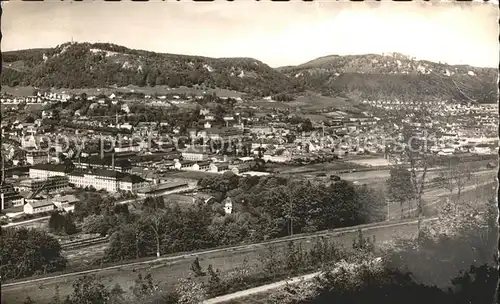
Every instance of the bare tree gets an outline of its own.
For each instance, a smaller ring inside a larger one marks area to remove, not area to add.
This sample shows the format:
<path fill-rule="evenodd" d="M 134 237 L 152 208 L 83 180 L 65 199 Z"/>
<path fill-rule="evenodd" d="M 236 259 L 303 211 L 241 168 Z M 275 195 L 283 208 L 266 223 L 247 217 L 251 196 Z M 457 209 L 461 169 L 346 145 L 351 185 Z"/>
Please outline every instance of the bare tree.
<path fill-rule="evenodd" d="M 420 230 L 420 221 L 423 214 L 423 196 L 427 174 L 429 169 L 433 164 L 434 158 L 431 151 L 431 147 L 435 144 L 435 140 L 432 125 L 432 115 L 425 107 L 421 106 L 417 111 L 400 111 L 394 118 L 394 130 L 390 139 L 390 144 L 386 149 L 389 161 L 395 165 L 405 167 L 410 173 L 410 179 L 413 190 L 414 197 L 409 199 L 410 207 L 412 211 L 412 201 L 416 202 L 416 212 L 419 219 L 418 226 Z"/>
<path fill-rule="evenodd" d="M 449 191 L 451 196 L 456 187 L 457 193 L 457 200 L 459 201 L 462 192 L 466 185 L 472 178 L 472 174 L 471 170 L 470 165 L 466 164 L 461 164 L 458 158 L 454 157 L 449 159 L 448 164 L 447 170 L 442 173 L 443 181 L 444 185 Z"/>
<path fill-rule="evenodd" d="M 159 259 L 160 255 L 160 234 L 162 231 L 163 226 L 164 212 L 161 210 L 155 210 L 157 211 L 151 213 L 147 218 L 149 225 L 150 229 L 151 228 L 155 235 L 156 243 L 156 248 L 157 250 L 156 254 Z"/>

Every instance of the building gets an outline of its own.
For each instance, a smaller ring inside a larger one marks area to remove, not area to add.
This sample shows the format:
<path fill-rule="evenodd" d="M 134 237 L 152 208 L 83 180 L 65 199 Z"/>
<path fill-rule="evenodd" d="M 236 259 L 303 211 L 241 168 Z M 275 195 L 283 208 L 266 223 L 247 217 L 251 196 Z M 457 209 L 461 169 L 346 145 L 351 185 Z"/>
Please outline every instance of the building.
<path fill-rule="evenodd" d="M 141 151 L 141 146 L 139 143 L 127 142 L 121 142 L 116 146 L 114 148 L 115 152 L 137 152 Z"/>
<path fill-rule="evenodd" d="M 231 214 L 233 209 L 233 205 L 232 201 L 230 197 L 227 197 L 223 202 L 224 206 L 224 210 L 226 214 Z"/>
<path fill-rule="evenodd" d="M 18 187 L 18 191 L 35 191 L 43 187 L 43 190 L 49 191 L 56 191 L 68 187 L 69 183 L 69 180 L 67 176 L 50 176 L 47 178 L 30 178 L 20 181 Z"/>
<path fill-rule="evenodd" d="M 178 160 L 174 162 L 174 169 L 180 170 L 193 171 L 207 171 L 210 167 L 210 162 L 208 161 L 197 161 L 199 162 L 193 161 L 178 161 Z"/>
<path fill-rule="evenodd" d="M 49 158 L 48 157 L 48 153 L 41 151 L 29 151 L 27 152 L 26 153 L 26 160 L 28 164 L 33 165 L 45 163 L 47 163 Z"/>
<path fill-rule="evenodd" d="M 239 164 L 232 164 L 228 165 L 228 169 L 232 171 L 234 174 L 238 175 L 248 171 L 250 171 L 251 166 L 247 163 L 241 163 Z"/>
<path fill-rule="evenodd" d="M 187 182 L 172 182 L 168 183 L 164 183 L 158 184 L 141 189 L 138 191 L 138 195 L 141 196 L 151 196 L 164 195 L 169 193 L 178 192 L 189 189 L 189 183 Z"/>
<path fill-rule="evenodd" d="M 108 170 L 99 168 L 70 170 L 67 166 L 63 165 L 41 164 L 30 168 L 30 178 L 36 178 L 47 179 L 53 176 L 67 176 L 69 180 L 69 184 L 79 188 L 92 187 L 98 190 L 102 189 L 110 192 L 125 191 L 137 192 L 140 189 L 149 185 L 149 182 L 138 176 L 123 172 Z"/>
<path fill-rule="evenodd" d="M 66 212 L 73 211 L 75 207 L 76 203 L 80 202 L 78 201 L 80 200 L 73 195 L 66 195 L 64 196 L 58 196 L 53 198 L 52 201 L 53 203 L 57 208 L 62 210 Z"/>
<path fill-rule="evenodd" d="M 250 127 L 250 132 L 256 134 L 269 134 L 273 133 L 273 129 L 271 126 L 265 125 L 256 125 Z"/>
<path fill-rule="evenodd" d="M 0 186 L 0 198 L 1 202 L 0 209 L 1 210 L 12 207 L 14 206 L 14 207 L 22 205 L 23 201 L 23 199 L 21 195 L 16 191 L 12 185 L 4 184 Z"/>
<path fill-rule="evenodd" d="M 112 170 L 122 172 L 130 172 L 132 168 L 131 162 L 127 159 L 117 159 L 115 160 L 113 156 L 106 156 L 102 158 L 99 156 L 91 156 L 74 164 L 76 168 L 87 169 L 99 168 L 101 169 Z"/>
<path fill-rule="evenodd" d="M 102 169 L 91 169 L 83 171 L 74 171 L 69 174 L 69 182 L 75 186 L 81 188 L 92 187 L 98 190 L 105 190 L 109 192 L 130 191 L 134 193 L 143 188 L 148 186 L 149 182 L 139 176 L 121 172 Z"/>
<path fill-rule="evenodd" d="M 26 200 L 26 203 L 23 208 L 24 213 L 29 214 L 36 214 L 45 212 L 49 212 L 55 210 L 55 206 L 53 203 L 46 200 L 42 200 L 28 199 L 30 200 Z"/>
<path fill-rule="evenodd" d="M 237 136 L 241 136 L 243 133 L 241 129 L 230 127 L 227 127 L 223 128 L 209 128 L 202 131 L 206 132 L 206 137 L 211 138 L 209 139 L 216 140 L 231 137 Z"/>
<path fill-rule="evenodd" d="M 32 178 L 39 178 L 46 179 L 51 176 L 65 176 L 68 171 L 69 173 L 69 170 L 67 166 L 60 164 L 56 165 L 52 164 L 39 164 L 35 165 L 29 169 L 29 177 Z"/>
<path fill-rule="evenodd" d="M 229 163 L 225 162 L 221 162 L 219 163 L 214 163 L 210 164 L 210 168 L 209 171 L 215 173 L 221 173 L 225 172 L 229 170 Z"/>
<path fill-rule="evenodd" d="M 208 159 L 209 159 L 209 155 L 206 153 L 200 151 L 188 150 L 186 151 L 182 151 L 181 154 L 183 160 L 192 161 L 204 161 Z"/>

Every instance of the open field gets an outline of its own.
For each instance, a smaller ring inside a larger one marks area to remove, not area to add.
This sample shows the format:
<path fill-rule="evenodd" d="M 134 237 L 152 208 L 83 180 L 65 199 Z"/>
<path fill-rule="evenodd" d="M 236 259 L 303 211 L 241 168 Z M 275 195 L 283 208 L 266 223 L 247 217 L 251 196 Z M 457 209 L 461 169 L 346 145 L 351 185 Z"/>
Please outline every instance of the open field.
<path fill-rule="evenodd" d="M 34 88 L 32 87 L 12 87 L 4 85 L 2 85 L 1 88 L 1 92 L 4 93 L 4 92 L 10 94 L 14 96 L 30 96 L 33 94 Z"/>
<path fill-rule="evenodd" d="M 386 158 L 381 157 L 379 158 L 369 158 L 357 159 L 349 160 L 348 162 L 359 165 L 366 166 L 371 166 L 375 167 L 384 166 L 389 166 L 390 164 Z"/>

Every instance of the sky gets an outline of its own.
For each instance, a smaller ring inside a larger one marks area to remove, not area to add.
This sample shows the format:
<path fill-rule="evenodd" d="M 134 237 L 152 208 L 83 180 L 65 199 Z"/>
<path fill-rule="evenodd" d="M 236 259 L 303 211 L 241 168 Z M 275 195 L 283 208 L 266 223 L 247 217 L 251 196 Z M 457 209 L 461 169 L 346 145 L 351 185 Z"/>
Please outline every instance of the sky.
<path fill-rule="evenodd" d="M 484 67 L 498 67 L 499 56 L 498 9 L 497 4 L 429 3 L 416 2 L 404 3 L 384 2 L 374 3 L 319 1 L 310 3 L 293 0 L 287 3 L 245 0 L 231 2 L 217 1 L 210 3 L 178 2 L 153 0 L 148 3 L 88 1 L 81 2 L 48 0 L 41 2 L 12 1 L 3 3 L 1 47 L 3 51 L 23 49 L 52 47 L 73 40 L 79 42 L 108 42 L 136 49 L 143 49 L 157 52 L 215 57 L 253 57 L 273 67 L 301 64 L 320 56 L 396 52 L 427 60 Z"/>

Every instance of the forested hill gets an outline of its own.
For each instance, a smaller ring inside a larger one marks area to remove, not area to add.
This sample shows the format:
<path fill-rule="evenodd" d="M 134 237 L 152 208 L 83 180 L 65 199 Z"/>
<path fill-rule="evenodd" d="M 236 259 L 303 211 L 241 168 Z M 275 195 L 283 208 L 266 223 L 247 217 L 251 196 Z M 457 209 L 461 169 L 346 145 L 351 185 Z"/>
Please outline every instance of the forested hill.
<path fill-rule="evenodd" d="M 225 88 L 263 96 L 281 92 L 294 90 L 293 85 L 287 76 L 273 69 L 260 61 L 250 58 L 223 58 L 219 59 L 195 56 L 163 54 L 140 50 L 134 50 L 111 44 L 67 43 L 51 49 L 39 49 L 7 52 L 3 54 L 3 67 L 2 84 L 14 86 L 19 85 L 29 85 L 39 87 L 79 88 L 84 87 L 101 87 L 112 85 L 125 86 L 131 84 L 141 86 L 167 85 L 171 87 L 183 86 L 190 86 L 198 84 L 210 87 Z"/>
<path fill-rule="evenodd" d="M 367 55 L 331 56 L 321 57 L 298 66 L 278 68 L 278 70 L 302 83 L 306 86 L 312 86 L 321 91 L 340 94 L 344 93 L 372 98 L 397 98 L 401 99 L 428 98 L 436 97 L 450 100 L 453 99 L 458 101 L 497 102 L 497 84 L 498 70 L 493 68 L 480 68 L 464 65 L 451 65 L 426 61 L 419 61 L 407 56 L 396 53 L 382 55 L 368 54 Z"/>
<path fill-rule="evenodd" d="M 59 87 L 65 88 L 100 87 L 112 85 L 125 86 L 130 84 L 144 86 L 167 85 L 171 87 L 201 85 L 206 87 L 230 89 L 258 96 L 266 96 L 278 93 L 297 93 L 308 90 L 330 95 L 345 95 L 354 99 L 365 98 L 369 99 L 382 98 L 418 99 L 430 97 L 461 101 L 497 102 L 497 70 L 492 68 L 479 68 L 467 66 L 454 66 L 426 61 L 419 61 L 400 54 L 374 55 L 332 56 L 321 57 L 301 65 L 274 69 L 259 61 L 251 58 L 213 58 L 194 56 L 163 54 L 140 50 L 134 50 L 112 44 L 94 43 L 67 43 L 50 49 L 37 49 L 7 52 L 3 54 L 2 84 L 13 86 Z"/>

